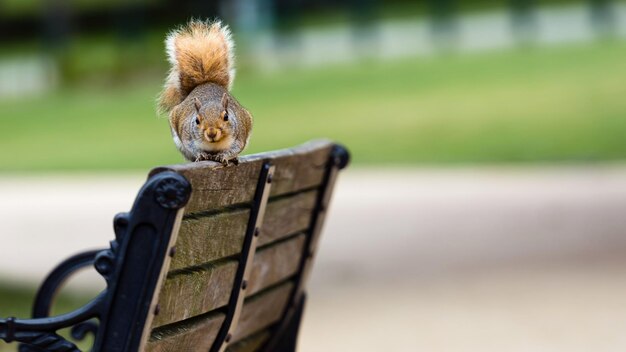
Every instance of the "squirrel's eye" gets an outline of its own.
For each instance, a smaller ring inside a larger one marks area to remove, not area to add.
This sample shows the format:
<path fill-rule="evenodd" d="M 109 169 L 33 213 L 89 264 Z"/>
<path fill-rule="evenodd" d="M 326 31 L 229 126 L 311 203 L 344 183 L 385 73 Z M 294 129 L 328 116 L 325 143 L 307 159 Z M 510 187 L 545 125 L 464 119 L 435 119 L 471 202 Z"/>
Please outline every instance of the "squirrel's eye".
<path fill-rule="evenodd" d="M 198 124 L 199 126 L 200 122 L 199 118 L 196 117 L 195 122 L 197 126 Z"/>
<path fill-rule="evenodd" d="M 228 121 L 229 120 L 229 116 L 227 112 L 225 112 L 224 117 L 223 116 L 224 121 Z"/>

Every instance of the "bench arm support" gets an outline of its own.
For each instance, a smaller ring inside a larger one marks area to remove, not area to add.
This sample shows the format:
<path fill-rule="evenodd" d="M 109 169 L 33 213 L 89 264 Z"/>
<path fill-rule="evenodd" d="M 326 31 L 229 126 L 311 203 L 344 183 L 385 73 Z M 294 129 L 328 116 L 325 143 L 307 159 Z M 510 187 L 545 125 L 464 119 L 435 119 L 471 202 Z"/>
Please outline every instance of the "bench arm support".
<path fill-rule="evenodd" d="M 93 265 L 97 254 L 103 250 L 91 250 L 73 256 L 65 260 L 52 270 L 41 285 L 37 292 L 33 306 L 32 318 L 44 318 L 49 317 L 54 299 L 62 285 L 74 274 L 82 268 Z M 94 334 L 97 332 L 97 324 L 92 321 L 83 321 L 73 326 L 71 332 L 72 337 L 77 340 L 82 340 L 90 332 Z M 40 338 L 51 341 L 58 341 L 56 334 L 36 334 L 30 333 L 25 335 L 29 337 Z M 35 352 L 42 350 L 28 345 L 20 345 L 20 352 Z M 29 341 L 17 340 L 24 342 Z"/>
<path fill-rule="evenodd" d="M 0 339 L 10 342 L 15 341 L 25 343 L 36 349 L 30 349 L 22 344 L 19 351 L 48 351 L 52 352 L 79 351 L 75 345 L 57 334 L 56 331 L 67 327 L 76 326 L 93 318 L 100 317 L 102 304 L 106 295 L 106 291 L 103 292 L 90 302 L 78 309 L 69 313 L 53 317 L 47 317 L 28 319 L 18 319 L 14 318 L 0 319 Z"/>
<path fill-rule="evenodd" d="M 33 307 L 32 318 L 40 318 L 49 316 L 51 309 L 52 303 L 61 286 L 65 283 L 68 278 L 82 268 L 93 265 L 96 254 L 102 250 L 92 250 L 72 256 L 61 263 L 54 269 L 48 275 L 40 287 L 36 295 Z"/>

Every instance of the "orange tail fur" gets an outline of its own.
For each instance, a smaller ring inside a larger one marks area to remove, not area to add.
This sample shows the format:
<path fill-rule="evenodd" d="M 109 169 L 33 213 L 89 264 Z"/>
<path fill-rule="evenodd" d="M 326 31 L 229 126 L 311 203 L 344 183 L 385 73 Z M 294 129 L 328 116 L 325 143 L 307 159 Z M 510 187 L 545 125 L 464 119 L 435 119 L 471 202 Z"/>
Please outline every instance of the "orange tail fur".
<path fill-rule="evenodd" d="M 167 112 L 184 100 L 187 95 L 197 86 L 206 83 L 216 83 L 227 89 L 231 88 L 235 75 L 233 50 L 234 46 L 228 26 L 224 25 L 219 21 L 212 22 L 192 20 L 185 26 L 170 33 L 166 40 L 166 49 L 171 68 L 164 89 L 159 98 L 159 106 L 161 110 Z"/>

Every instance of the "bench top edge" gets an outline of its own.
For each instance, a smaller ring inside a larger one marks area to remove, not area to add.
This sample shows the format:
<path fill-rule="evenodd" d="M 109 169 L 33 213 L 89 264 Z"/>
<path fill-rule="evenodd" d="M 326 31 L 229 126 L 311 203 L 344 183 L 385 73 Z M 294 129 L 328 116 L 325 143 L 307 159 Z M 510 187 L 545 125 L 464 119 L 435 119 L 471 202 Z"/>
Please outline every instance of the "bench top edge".
<path fill-rule="evenodd" d="M 280 157 L 307 153 L 315 150 L 333 146 L 337 144 L 332 141 L 327 139 L 315 139 L 293 147 L 258 153 L 243 156 L 239 158 L 239 164 L 244 164 L 254 162 L 258 160 L 276 158 Z M 201 169 L 205 168 L 214 169 L 225 168 L 222 164 L 212 161 L 203 161 L 199 162 L 189 162 L 185 163 L 161 166 L 153 168 L 149 173 L 148 178 L 162 172 L 169 171 L 179 172 L 184 170 Z"/>

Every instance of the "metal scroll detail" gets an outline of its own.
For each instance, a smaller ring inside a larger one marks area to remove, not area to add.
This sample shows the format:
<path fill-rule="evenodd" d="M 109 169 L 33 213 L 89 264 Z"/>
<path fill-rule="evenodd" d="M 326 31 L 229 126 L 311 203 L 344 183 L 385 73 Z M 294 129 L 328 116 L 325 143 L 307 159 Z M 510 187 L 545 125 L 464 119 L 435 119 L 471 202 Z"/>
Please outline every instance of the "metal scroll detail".
<path fill-rule="evenodd" d="M 33 308 L 33 319 L 0 318 L 0 339 L 10 342 L 20 342 L 19 352 L 81 352 L 76 345 L 57 334 L 58 329 L 71 328 L 71 337 L 77 340 L 81 340 L 91 333 L 97 335 L 93 351 L 107 350 L 100 347 L 102 336 L 109 325 L 120 325 L 111 320 L 111 308 L 115 295 L 131 296 L 119 283 L 122 273 L 143 285 L 141 292 L 150 297 L 154 290 L 155 279 L 138 270 L 156 271 L 166 254 L 169 237 L 181 210 L 187 202 L 191 193 L 191 186 L 185 178 L 172 172 L 163 172 L 150 178 L 138 193 L 132 212 L 118 214 L 114 220 L 115 240 L 111 241 L 109 249 L 85 252 L 67 259 L 54 269 L 44 281 L 37 294 Z M 106 281 L 107 287 L 97 297 L 77 310 L 61 315 L 50 317 L 50 310 L 54 297 L 62 284 L 76 271 L 92 264 Z M 128 246 L 145 248 L 145 256 L 137 260 L 135 252 L 128 250 Z M 142 307 L 138 312 L 138 320 L 146 319 L 148 307 Z M 129 306 L 141 305 L 145 301 L 144 296 L 137 296 L 135 302 L 127 302 Z M 153 237 L 145 238 L 145 228 L 154 229 Z M 151 252 L 150 245 L 154 247 Z"/>
<path fill-rule="evenodd" d="M 35 347 L 41 351 L 52 352 L 80 352 L 76 345 L 66 340 L 62 337 L 54 333 L 30 332 L 24 332 L 19 334 L 19 341 Z M 20 352 L 25 350 L 24 348 L 20 348 Z"/>
<path fill-rule="evenodd" d="M 25 352 L 38 351 L 51 351 L 55 352 L 66 351 L 79 351 L 75 345 L 56 334 L 57 330 L 79 324 L 97 316 L 98 314 L 98 308 L 102 299 L 102 293 L 99 296 L 84 306 L 72 312 L 54 317 L 47 317 L 28 319 L 19 319 L 11 318 L 4 320 L 0 320 L 0 337 L 8 342 L 21 342 L 20 351 Z"/>
<path fill-rule="evenodd" d="M 272 180 L 275 167 L 266 162 L 262 167 L 261 172 L 257 186 L 244 241 L 232 292 L 229 301 L 227 315 L 214 342 L 210 351 L 213 352 L 221 352 L 225 351 L 232 338 L 237 326 L 243 306 L 246 291 L 254 257 L 256 251 L 258 236 L 262 225 L 271 187 Z"/>
<path fill-rule="evenodd" d="M 72 256 L 64 261 L 51 271 L 40 287 L 36 295 L 33 307 L 32 318 L 44 318 L 49 317 L 53 301 L 56 293 L 61 286 L 72 274 L 81 269 L 94 264 L 95 255 L 102 250 L 92 250 Z M 45 350 L 49 350 L 53 347 L 64 346 L 62 342 L 63 338 L 53 333 L 33 333 L 28 335 L 24 335 L 22 342 L 28 344 L 23 344 L 19 347 L 20 352 L 31 352 Z M 95 334 L 99 325 L 94 321 L 87 321 L 77 324 L 72 327 L 71 335 L 74 340 L 78 341 L 82 340 L 90 333 Z M 68 351 L 78 351 L 78 349 L 68 349 Z M 72 343 L 73 348 L 77 348 Z"/>

